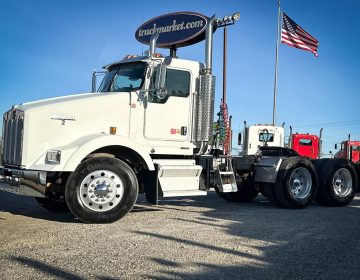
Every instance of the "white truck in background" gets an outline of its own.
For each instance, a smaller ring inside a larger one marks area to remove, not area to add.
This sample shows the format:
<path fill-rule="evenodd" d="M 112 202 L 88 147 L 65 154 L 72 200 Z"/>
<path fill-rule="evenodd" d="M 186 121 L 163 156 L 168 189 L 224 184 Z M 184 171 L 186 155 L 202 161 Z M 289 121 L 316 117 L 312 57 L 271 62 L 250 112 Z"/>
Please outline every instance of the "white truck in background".
<path fill-rule="evenodd" d="M 285 135 L 284 126 L 278 127 L 280 126 L 276 126 L 269 124 L 259 124 L 247 126 L 245 121 L 244 123 L 244 132 L 241 134 L 239 134 L 238 143 L 242 148 L 241 155 L 254 155 L 259 152 L 259 148 L 267 146 L 272 147 L 285 147 L 284 138 L 285 140 Z"/>
<path fill-rule="evenodd" d="M 91 223 L 108 223 L 120 219 L 132 209 L 139 193 L 144 193 L 148 201 L 156 204 L 159 197 L 206 195 L 210 189 L 214 189 L 222 199 L 236 202 L 249 201 L 256 197 L 260 190 L 276 205 L 287 208 L 305 208 L 314 198 L 318 203 L 333 206 L 346 205 L 353 200 L 357 186 L 357 175 L 352 163 L 346 160 L 315 161 L 315 166 L 309 159 L 299 156 L 290 149 L 264 145 L 256 155 L 230 156 L 219 146 L 210 145 L 212 138 L 216 139 L 212 130 L 214 115 L 215 78 L 212 74 L 212 40 L 214 30 L 233 23 L 239 18 L 238 14 L 222 18 L 208 18 L 206 24 L 205 63 L 177 58 L 174 49 L 167 58 L 160 57 L 155 51 L 158 35 L 152 34 L 148 56 L 131 56 L 105 66 L 106 74 L 97 92 L 49 99 L 16 105 L 3 115 L 3 156 L 0 171 L 0 190 L 35 197 L 42 206 L 52 211 L 70 210 L 80 220 Z M 175 24 L 168 28 L 178 28 Z M 149 34 L 153 29 L 146 29 Z M 196 24 L 201 27 L 200 20 Z"/>

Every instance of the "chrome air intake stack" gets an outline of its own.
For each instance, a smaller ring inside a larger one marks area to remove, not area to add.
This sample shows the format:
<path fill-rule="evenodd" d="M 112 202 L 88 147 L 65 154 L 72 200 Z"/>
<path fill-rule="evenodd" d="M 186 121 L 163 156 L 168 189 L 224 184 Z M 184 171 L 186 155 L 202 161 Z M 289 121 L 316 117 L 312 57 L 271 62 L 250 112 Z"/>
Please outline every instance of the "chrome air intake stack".
<path fill-rule="evenodd" d="M 214 108 L 215 86 L 215 77 L 210 74 L 202 74 L 199 78 L 199 89 L 197 107 L 197 115 L 198 113 L 197 120 L 197 136 L 196 140 L 200 142 L 208 142 L 212 134 L 212 124 L 214 116 Z"/>
<path fill-rule="evenodd" d="M 207 148 L 207 144 L 212 135 L 212 131 L 214 115 L 215 84 L 215 76 L 212 75 L 212 57 L 213 33 L 215 28 L 222 27 L 233 24 L 240 18 L 240 14 L 237 13 L 231 16 L 226 16 L 222 19 L 216 18 L 213 16 L 208 20 L 206 28 L 205 58 L 205 67 L 199 77 L 199 91 L 197 101 L 197 120 L 196 141 L 201 143 L 199 154 L 201 154 L 205 152 Z"/>

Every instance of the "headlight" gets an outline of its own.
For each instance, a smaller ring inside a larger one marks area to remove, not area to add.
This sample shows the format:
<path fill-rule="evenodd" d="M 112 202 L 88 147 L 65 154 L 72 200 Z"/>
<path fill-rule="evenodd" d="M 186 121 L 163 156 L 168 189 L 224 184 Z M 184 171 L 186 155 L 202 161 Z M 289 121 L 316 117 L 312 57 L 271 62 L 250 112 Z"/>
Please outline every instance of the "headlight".
<path fill-rule="evenodd" d="M 46 156 L 46 163 L 49 164 L 60 164 L 61 156 L 61 151 L 57 150 L 48 150 Z"/>

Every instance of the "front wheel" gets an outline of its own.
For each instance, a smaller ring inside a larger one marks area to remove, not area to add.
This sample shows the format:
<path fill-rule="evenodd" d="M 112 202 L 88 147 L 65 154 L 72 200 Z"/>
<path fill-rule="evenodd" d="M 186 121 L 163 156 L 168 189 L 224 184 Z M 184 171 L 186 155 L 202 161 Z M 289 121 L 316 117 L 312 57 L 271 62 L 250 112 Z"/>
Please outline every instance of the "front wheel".
<path fill-rule="evenodd" d="M 65 188 L 65 198 L 70 211 L 77 217 L 84 222 L 91 223 L 109 223 L 118 220 L 127 214 L 132 208 L 136 201 L 138 193 L 138 182 L 135 174 L 131 168 L 124 162 L 118 159 L 103 157 L 89 159 L 81 163 L 74 172 L 70 175 Z"/>

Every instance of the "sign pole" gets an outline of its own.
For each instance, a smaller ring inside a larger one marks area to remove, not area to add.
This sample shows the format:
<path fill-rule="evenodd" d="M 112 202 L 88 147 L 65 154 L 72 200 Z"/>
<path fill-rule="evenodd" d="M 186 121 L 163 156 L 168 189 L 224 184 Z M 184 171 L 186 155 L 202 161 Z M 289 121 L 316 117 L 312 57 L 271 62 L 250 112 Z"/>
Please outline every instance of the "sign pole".
<path fill-rule="evenodd" d="M 280 18 L 281 12 L 280 5 L 280 1 L 278 1 L 278 23 L 277 28 L 276 47 L 276 52 L 275 71 L 274 88 L 273 107 L 273 113 L 272 124 L 275 125 L 276 119 L 276 111 L 277 93 L 277 89 L 278 71 L 278 55 L 279 43 L 280 25 Z"/>

